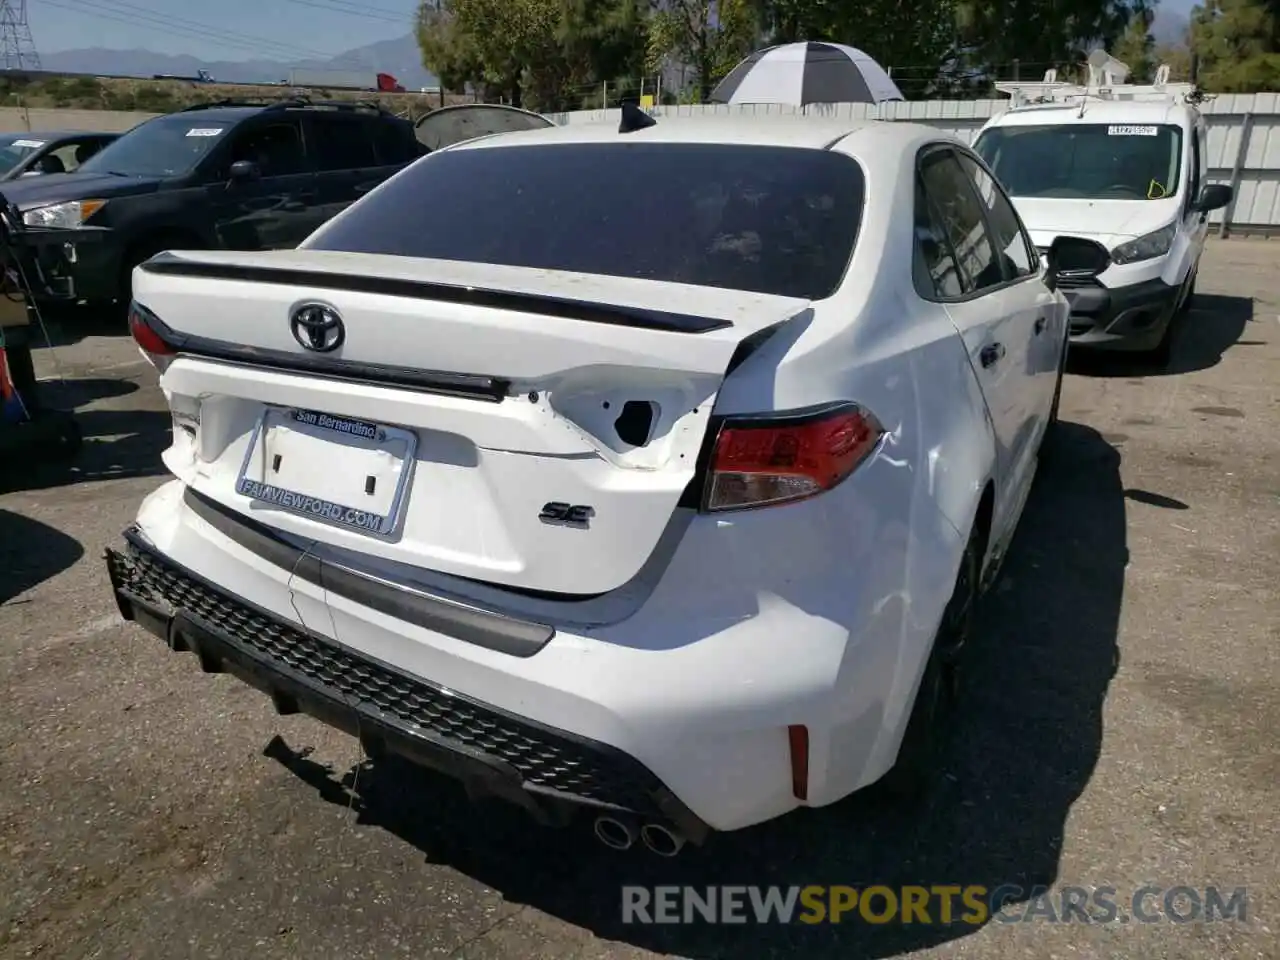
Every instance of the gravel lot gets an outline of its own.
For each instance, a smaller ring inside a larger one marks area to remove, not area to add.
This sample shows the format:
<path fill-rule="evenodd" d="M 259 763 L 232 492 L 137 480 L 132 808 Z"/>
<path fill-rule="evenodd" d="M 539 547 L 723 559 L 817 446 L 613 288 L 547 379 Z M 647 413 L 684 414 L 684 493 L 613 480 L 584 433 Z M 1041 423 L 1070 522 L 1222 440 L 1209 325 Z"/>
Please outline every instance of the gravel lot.
<path fill-rule="evenodd" d="M 67 382 L 47 395 L 79 406 L 90 443 L 75 468 L 40 468 L 0 495 L 0 944 L 0 957 L 364 957 L 555 958 L 978 957 L 1219 958 L 1280 956 L 1280 750 L 1280 601 L 1280 245 L 1243 240 L 1212 243 L 1201 268 L 1199 301 L 1167 373 L 1118 362 L 1075 362 L 1063 396 L 1065 425 L 1053 463 L 1033 495 L 1004 578 L 986 606 L 976 674 L 945 784 L 928 812 L 911 818 L 862 799 L 730 836 L 673 861 L 604 850 L 583 830 L 543 832 L 501 805 L 471 807 L 453 784 L 394 765 L 362 765 L 355 742 L 305 718 L 277 718 L 264 698 L 226 677 L 201 675 L 192 657 L 171 655 L 140 630 L 119 622 L 100 557 L 157 483 L 169 425 L 153 375 L 124 337 L 86 336 L 57 351 Z M 1120 902 L 1142 885 L 1248 887 L 1247 922 L 1192 923 L 768 926 L 637 926 L 620 922 L 621 884 L 1014 884 L 1118 888 Z"/>

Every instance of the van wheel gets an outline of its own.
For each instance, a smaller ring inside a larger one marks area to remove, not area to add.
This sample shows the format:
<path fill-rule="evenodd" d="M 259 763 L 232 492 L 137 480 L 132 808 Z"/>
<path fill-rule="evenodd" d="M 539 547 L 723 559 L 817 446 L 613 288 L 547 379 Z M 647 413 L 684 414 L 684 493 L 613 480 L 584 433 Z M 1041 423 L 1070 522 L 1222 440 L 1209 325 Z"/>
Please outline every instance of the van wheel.
<path fill-rule="evenodd" d="M 1178 309 L 1169 319 L 1160 341 L 1154 348 L 1144 354 L 1144 359 L 1155 368 L 1162 370 L 1166 368 L 1171 364 L 1175 331 L 1182 316 L 1182 311 Z"/>
<path fill-rule="evenodd" d="M 975 531 L 963 554 L 952 595 L 945 608 L 912 708 L 896 764 L 880 781 L 887 796 L 901 803 L 916 804 L 925 798 L 940 774 L 960 698 L 963 660 L 971 637 L 979 587 L 981 539 Z"/>
<path fill-rule="evenodd" d="M 1190 313 L 1192 308 L 1196 287 L 1196 277 L 1194 274 L 1191 279 L 1185 295 L 1178 309 L 1178 316 L 1184 316 Z"/>

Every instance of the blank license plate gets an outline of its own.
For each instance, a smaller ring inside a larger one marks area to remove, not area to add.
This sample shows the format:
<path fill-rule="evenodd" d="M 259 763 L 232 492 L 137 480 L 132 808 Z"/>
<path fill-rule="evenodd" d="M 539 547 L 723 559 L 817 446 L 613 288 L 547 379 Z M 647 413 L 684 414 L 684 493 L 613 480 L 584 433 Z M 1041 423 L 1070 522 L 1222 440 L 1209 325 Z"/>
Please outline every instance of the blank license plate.
<path fill-rule="evenodd" d="M 416 436 L 409 431 L 307 410 L 272 409 L 265 412 L 251 441 L 236 487 L 237 492 L 262 504 L 376 536 L 386 536 L 394 530 L 399 519 L 416 450 Z"/>

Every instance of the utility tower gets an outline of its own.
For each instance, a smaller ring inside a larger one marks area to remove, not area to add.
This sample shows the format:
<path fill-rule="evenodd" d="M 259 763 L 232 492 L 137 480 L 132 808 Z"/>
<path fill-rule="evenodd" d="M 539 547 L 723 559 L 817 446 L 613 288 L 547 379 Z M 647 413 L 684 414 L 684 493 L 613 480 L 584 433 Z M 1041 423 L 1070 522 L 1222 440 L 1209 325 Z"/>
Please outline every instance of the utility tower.
<path fill-rule="evenodd" d="M 28 22 L 27 7 L 27 0 L 0 0 L 0 70 L 40 70 L 40 62 Z"/>

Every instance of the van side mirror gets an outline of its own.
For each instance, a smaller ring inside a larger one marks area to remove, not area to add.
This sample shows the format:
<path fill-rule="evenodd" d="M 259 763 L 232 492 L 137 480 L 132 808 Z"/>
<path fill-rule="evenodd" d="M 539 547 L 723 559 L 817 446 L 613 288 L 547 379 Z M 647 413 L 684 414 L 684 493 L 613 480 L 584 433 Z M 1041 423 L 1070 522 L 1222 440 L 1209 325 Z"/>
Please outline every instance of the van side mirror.
<path fill-rule="evenodd" d="M 1221 184 L 1206 184 L 1202 189 L 1195 203 L 1195 207 L 1199 212 L 1207 213 L 1226 207 L 1233 200 L 1234 192 L 1232 186 Z"/>
<path fill-rule="evenodd" d="M 261 174 L 260 169 L 255 162 L 247 160 L 241 160 L 233 163 L 229 171 L 229 181 L 233 183 L 241 183 L 251 181 L 259 178 Z"/>
<path fill-rule="evenodd" d="M 1081 237 L 1059 236 L 1051 244 L 1046 256 L 1046 269 L 1044 281 L 1050 290 L 1057 290 L 1062 278 L 1068 276 L 1075 280 L 1092 279 L 1106 270 L 1111 264 L 1110 252 L 1102 244 Z"/>

